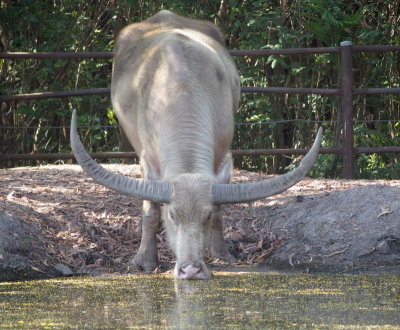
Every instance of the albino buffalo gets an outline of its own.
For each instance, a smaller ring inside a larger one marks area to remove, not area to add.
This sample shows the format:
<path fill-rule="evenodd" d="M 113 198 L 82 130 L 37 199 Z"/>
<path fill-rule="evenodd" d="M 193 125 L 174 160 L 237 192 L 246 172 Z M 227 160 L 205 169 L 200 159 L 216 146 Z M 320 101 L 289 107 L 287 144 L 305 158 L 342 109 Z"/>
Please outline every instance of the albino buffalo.
<path fill-rule="evenodd" d="M 129 25 L 120 32 L 115 45 L 113 73 L 111 88 L 112 103 L 123 129 L 139 156 L 143 179 L 130 178 L 109 172 L 92 160 L 85 150 L 77 135 L 75 111 L 72 116 L 71 135 L 71 145 L 76 158 L 84 170 L 97 182 L 118 192 L 143 199 L 142 238 L 138 252 L 131 262 L 134 266 L 144 270 L 152 270 L 158 265 L 156 235 L 162 217 L 169 243 L 176 257 L 174 276 L 178 279 L 207 279 L 211 274 L 203 260 L 206 248 L 212 256 L 232 259 L 224 244 L 220 210 L 221 204 L 247 202 L 267 197 L 283 191 L 300 181 L 312 167 L 317 157 L 322 134 L 320 129 L 311 149 L 296 169 L 282 176 L 260 182 L 245 184 L 230 184 L 232 162 L 229 148 L 233 133 L 233 115 L 238 107 L 240 95 L 240 83 L 236 66 L 224 46 L 224 40 L 219 30 L 211 23 L 182 17 L 164 10 L 142 22 Z"/>

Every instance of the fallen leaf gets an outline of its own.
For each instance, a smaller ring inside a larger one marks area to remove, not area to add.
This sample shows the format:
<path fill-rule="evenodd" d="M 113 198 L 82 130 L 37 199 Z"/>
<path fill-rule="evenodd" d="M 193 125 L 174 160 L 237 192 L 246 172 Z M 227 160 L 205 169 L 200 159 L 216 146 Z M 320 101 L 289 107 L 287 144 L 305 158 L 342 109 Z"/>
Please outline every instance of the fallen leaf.
<path fill-rule="evenodd" d="M 277 248 L 282 244 L 283 240 L 283 238 L 278 238 L 280 239 L 277 239 L 271 243 L 271 244 L 273 248 Z"/>
<path fill-rule="evenodd" d="M 394 211 L 391 211 L 389 206 L 385 204 L 383 204 L 380 206 L 381 212 L 378 216 L 376 220 L 378 220 L 381 216 L 392 213 Z"/>
<path fill-rule="evenodd" d="M 13 196 L 15 192 L 16 191 L 14 191 L 10 192 L 7 196 L 7 200 L 9 201 L 12 201 L 13 200 Z"/>
<path fill-rule="evenodd" d="M 257 246 L 259 249 L 262 249 L 264 243 L 264 239 L 262 239 L 258 241 Z"/>
<path fill-rule="evenodd" d="M 294 268 L 293 258 L 295 254 L 296 253 L 291 253 L 293 254 L 289 255 L 288 260 L 290 266 Z"/>
<path fill-rule="evenodd" d="M 35 271 L 43 273 L 45 273 L 45 271 L 43 271 L 38 268 L 34 266 L 31 266 L 31 268 Z"/>
<path fill-rule="evenodd" d="M 256 263 L 260 263 L 264 261 L 265 261 L 266 258 L 273 254 L 276 250 L 276 248 L 271 248 L 265 251 L 260 255 L 255 258 L 254 260 Z"/>

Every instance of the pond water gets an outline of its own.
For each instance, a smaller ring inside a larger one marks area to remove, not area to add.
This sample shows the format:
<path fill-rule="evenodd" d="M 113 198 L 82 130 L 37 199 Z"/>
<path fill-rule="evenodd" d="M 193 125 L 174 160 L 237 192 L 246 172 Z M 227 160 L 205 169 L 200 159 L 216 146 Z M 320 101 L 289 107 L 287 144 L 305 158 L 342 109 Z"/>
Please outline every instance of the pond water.
<path fill-rule="evenodd" d="M 250 273 L 244 274 L 216 273 L 210 281 L 175 281 L 168 275 L 150 275 L 56 279 L 50 280 L 0 283 L 0 328 L 175 328 L 179 329 L 202 328 L 216 329 L 221 328 L 256 329 L 290 327 L 348 328 L 354 326 L 400 328 L 400 275 L 342 275 L 338 276 L 318 275 L 289 275 Z"/>

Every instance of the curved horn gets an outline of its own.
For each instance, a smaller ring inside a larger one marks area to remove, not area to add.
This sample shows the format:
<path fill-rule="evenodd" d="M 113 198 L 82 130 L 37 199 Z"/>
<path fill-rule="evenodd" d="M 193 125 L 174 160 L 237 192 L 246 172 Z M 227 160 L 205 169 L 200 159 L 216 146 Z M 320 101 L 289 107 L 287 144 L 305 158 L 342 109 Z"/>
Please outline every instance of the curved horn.
<path fill-rule="evenodd" d="M 319 151 L 322 135 L 322 128 L 319 128 L 317 135 L 312 147 L 302 160 L 297 168 L 283 175 L 273 178 L 253 183 L 231 184 L 214 184 L 212 192 L 214 204 L 226 204 L 248 202 L 268 197 L 284 191 L 300 181 L 308 172 L 314 164 L 317 158 Z"/>
<path fill-rule="evenodd" d="M 125 195 L 134 196 L 155 202 L 166 203 L 170 202 L 173 186 L 168 182 L 139 179 L 135 179 L 108 171 L 94 161 L 86 151 L 78 136 L 76 118 L 76 110 L 74 110 L 72 116 L 70 134 L 70 139 L 71 145 L 75 158 L 88 175 L 93 178 L 96 182 L 120 193 Z"/>

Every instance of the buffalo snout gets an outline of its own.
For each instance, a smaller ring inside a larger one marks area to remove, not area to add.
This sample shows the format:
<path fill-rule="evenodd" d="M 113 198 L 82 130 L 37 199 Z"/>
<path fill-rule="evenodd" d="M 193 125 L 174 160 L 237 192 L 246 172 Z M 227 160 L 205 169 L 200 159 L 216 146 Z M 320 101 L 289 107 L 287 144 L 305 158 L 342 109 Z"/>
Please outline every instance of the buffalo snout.
<path fill-rule="evenodd" d="M 191 280 L 196 279 L 200 279 L 204 280 L 209 278 L 211 274 L 204 262 L 196 262 L 194 263 L 184 263 L 179 265 L 177 264 L 175 268 L 175 278 L 180 280 L 184 279 Z"/>

